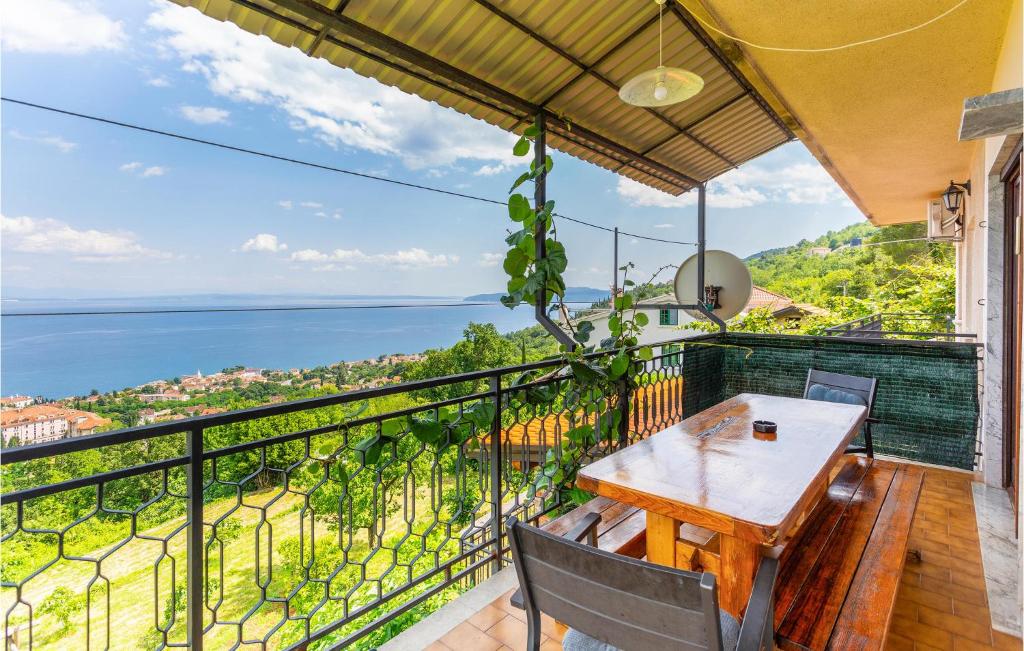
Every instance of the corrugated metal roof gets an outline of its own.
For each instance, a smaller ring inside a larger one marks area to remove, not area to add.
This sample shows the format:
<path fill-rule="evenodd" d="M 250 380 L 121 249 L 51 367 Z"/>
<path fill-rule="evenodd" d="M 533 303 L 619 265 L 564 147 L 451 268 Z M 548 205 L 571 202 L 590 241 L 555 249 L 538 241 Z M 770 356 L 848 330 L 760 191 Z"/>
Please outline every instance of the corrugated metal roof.
<path fill-rule="evenodd" d="M 521 131 L 541 110 L 546 116 L 549 146 L 664 191 L 677 195 L 793 138 L 790 131 L 694 22 L 673 2 L 664 14 L 665 64 L 691 69 L 705 78 L 704 91 L 687 102 L 654 110 L 625 105 L 617 96 L 618 87 L 634 75 L 657 64 L 657 10 L 652 0 L 583 1 L 539 0 L 173 0 L 211 16 L 364 75 L 510 131 Z"/>

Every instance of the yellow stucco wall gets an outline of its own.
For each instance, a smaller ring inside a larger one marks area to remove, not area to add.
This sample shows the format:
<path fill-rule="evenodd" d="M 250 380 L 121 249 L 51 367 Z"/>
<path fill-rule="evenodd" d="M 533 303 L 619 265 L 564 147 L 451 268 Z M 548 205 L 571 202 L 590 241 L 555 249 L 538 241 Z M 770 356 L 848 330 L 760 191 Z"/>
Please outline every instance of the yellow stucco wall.
<path fill-rule="evenodd" d="M 977 145 L 957 141 L 964 98 L 991 92 L 995 80 L 1009 88 L 1020 75 L 1019 57 L 1015 64 L 1004 56 L 1008 50 L 1020 52 L 1020 32 L 1014 30 L 1009 16 L 1020 13 L 1020 0 L 970 0 L 953 13 L 919 30 L 882 41 L 834 52 L 797 53 L 769 51 L 741 45 L 720 36 L 715 39 L 743 63 L 758 85 L 798 122 L 798 134 L 867 216 L 878 224 L 923 220 L 928 200 L 942 192 L 950 178 L 967 178 Z M 824 3 L 819 0 L 792 0 L 782 3 L 759 0 L 681 0 L 686 7 L 718 25 L 725 32 L 759 44 L 796 48 L 826 47 L 884 35 L 921 24 L 956 5 L 955 0 L 868 0 Z"/>

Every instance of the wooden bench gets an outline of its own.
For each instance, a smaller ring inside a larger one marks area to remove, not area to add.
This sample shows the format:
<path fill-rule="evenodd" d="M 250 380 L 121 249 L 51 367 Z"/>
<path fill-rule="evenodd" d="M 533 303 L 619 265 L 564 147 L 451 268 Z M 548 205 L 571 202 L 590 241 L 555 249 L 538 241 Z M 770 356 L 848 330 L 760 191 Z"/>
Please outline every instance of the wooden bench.
<path fill-rule="evenodd" d="M 556 535 L 565 535 L 591 513 L 601 514 L 601 522 L 597 525 L 598 547 L 603 550 L 635 558 L 642 558 L 646 553 L 646 516 L 643 510 L 604 497 L 598 496 L 573 510 L 540 526 L 542 529 Z"/>
<path fill-rule="evenodd" d="M 775 595 L 776 640 L 779 646 L 788 649 L 881 649 L 890 622 L 905 558 L 910 530 L 922 484 L 923 472 L 920 467 L 864 458 L 850 458 L 780 556 L 780 566 Z"/>

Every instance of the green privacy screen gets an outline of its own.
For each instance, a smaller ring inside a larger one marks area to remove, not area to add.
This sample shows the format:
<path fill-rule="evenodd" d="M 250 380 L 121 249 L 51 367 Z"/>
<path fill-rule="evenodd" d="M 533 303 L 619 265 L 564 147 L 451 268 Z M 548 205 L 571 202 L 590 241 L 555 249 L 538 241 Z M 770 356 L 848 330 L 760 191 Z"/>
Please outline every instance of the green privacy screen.
<path fill-rule="evenodd" d="M 688 416 L 735 395 L 744 392 L 801 397 L 809 368 L 878 379 L 878 392 L 871 415 L 882 422 L 871 426 L 876 453 L 964 469 L 974 468 L 976 430 L 979 416 L 977 348 L 974 344 L 884 340 L 858 341 L 820 337 L 788 336 L 731 333 L 701 336 L 684 345 L 684 414 Z"/>

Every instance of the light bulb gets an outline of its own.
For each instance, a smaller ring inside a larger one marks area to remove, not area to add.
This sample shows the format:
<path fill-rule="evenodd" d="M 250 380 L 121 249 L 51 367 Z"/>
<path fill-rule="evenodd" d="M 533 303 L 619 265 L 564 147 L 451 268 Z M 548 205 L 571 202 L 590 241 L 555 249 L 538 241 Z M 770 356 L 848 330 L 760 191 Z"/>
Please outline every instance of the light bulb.
<path fill-rule="evenodd" d="M 661 101 L 665 99 L 668 95 L 668 91 L 664 83 L 665 82 L 658 81 L 653 91 L 653 95 L 656 100 Z"/>

